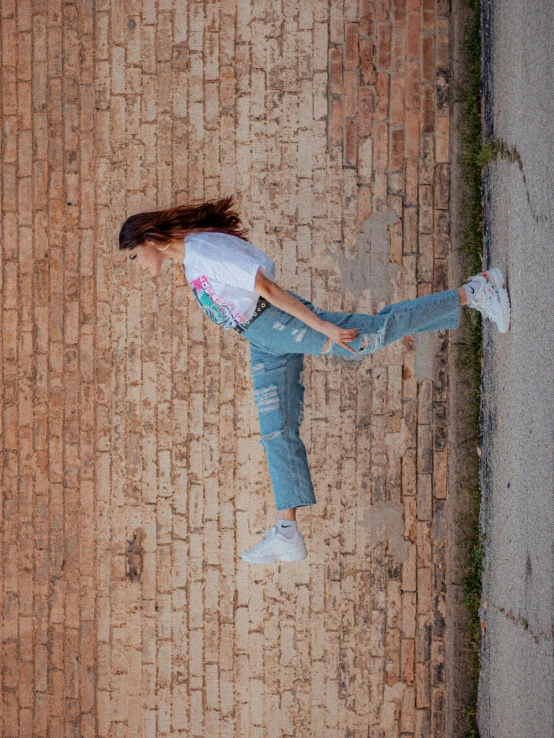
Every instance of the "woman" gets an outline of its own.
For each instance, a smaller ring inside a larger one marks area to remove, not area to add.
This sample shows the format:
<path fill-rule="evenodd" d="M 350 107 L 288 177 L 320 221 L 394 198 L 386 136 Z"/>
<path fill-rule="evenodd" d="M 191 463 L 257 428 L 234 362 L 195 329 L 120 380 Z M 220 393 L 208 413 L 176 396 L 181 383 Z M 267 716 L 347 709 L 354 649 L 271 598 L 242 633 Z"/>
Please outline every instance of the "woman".
<path fill-rule="evenodd" d="M 458 328 L 461 306 L 466 305 L 478 310 L 497 325 L 501 332 L 508 332 L 510 320 L 509 300 L 499 268 L 482 271 L 461 287 L 386 306 L 376 315 L 357 313 L 326 312 L 291 291 L 281 289 L 275 282 L 275 262 L 245 238 L 247 233 L 232 206 L 232 196 L 223 199 L 133 215 L 126 220 L 119 235 L 119 247 L 132 251 L 129 257 L 140 269 L 158 275 L 164 261 L 176 259 L 183 264 L 185 276 L 201 309 L 214 322 L 226 329 L 233 329 L 249 341 L 255 402 L 278 513 L 277 523 L 265 532 L 270 534 L 241 557 L 249 563 L 293 562 L 307 557 L 305 541 L 296 524 L 296 508 L 316 503 L 304 445 L 299 434 L 303 413 L 304 388 L 300 378 L 304 355 L 368 355 L 409 334 Z"/>

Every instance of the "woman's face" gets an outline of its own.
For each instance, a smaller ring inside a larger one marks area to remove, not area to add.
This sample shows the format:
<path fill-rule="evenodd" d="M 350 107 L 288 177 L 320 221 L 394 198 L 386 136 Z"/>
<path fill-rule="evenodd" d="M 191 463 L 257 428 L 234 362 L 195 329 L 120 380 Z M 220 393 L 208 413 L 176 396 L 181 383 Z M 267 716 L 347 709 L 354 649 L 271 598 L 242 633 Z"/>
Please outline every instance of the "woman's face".
<path fill-rule="evenodd" d="M 164 260 L 163 251 L 158 251 L 151 242 L 148 241 L 132 250 L 129 259 L 140 269 L 154 276 L 159 274 Z"/>

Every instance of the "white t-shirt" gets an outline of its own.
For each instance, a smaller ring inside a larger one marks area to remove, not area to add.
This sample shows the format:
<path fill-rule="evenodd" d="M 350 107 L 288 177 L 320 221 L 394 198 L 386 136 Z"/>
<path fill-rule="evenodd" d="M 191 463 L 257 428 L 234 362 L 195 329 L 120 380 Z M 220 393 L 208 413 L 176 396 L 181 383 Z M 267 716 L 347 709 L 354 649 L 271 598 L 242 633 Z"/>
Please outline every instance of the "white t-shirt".
<path fill-rule="evenodd" d="M 263 252 L 251 243 L 231 234 L 207 231 L 188 235 L 185 239 L 185 253 L 183 266 L 186 278 L 192 288 L 194 296 L 200 307 L 210 320 L 228 330 L 245 323 L 250 319 L 255 311 L 259 296 L 254 290 L 256 276 L 259 269 L 269 280 L 275 281 L 275 262 Z"/>

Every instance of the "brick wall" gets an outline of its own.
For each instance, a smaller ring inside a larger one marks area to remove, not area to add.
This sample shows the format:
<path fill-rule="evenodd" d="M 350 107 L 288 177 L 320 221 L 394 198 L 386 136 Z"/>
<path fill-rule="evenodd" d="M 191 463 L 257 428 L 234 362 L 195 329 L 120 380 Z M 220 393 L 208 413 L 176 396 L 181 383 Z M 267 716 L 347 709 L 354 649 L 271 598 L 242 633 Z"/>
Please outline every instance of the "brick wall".
<path fill-rule="evenodd" d="M 1 737 L 30 736 L 341 736 L 444 736 L 445 703 L 447 375 L 448 334 L 423 347 L 411 336 L 358 363 L 331 357 L 305 357 L 306 413 L 301 434 L 307 445 L 318 505 L 297 515 L 311 554 L 299 564 L 254 569 L 238 559 L 276 515 L 253 399 L 247 342 L 233 332 L 223 332 L 201 316 L 177 264 L 167 265 L 157 279 L 148 278 L 117 252 L 117 233 L 127 215 L 185 200 L 235 194 L 253 241 L 277 261 L 277 282 L 329 310 L 375 312 L 386 304 L 447 288 L 449 177 L 449 4 L 447 0 L 259 1 L 186 2 L 143 0 L 82 2 L 2 0 L 2 343 L 2 568 Z M 418 351 L 434 353 L 432 373 L 417 372 Z M 377 280 L 370 264 L 380 261 L 387 279 Z"/>

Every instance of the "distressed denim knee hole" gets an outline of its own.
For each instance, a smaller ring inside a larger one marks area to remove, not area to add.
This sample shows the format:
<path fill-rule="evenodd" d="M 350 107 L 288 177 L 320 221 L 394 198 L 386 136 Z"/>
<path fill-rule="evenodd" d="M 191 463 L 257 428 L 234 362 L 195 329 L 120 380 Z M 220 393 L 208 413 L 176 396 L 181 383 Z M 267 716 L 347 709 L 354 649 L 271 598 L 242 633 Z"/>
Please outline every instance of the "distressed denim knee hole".
<path fill-rule="evenodd" d="M 254 397 L 256 406 L 260 414 L 279 409 L 279 397 L 277 389 L 277 385 L 271 385 L 262 389 L 254 390 Z"/>
<path fill-rule="evenodd" d="M 292 334 L 294 336 L 294 341 L 297 342 L 301 342 L 305 335 L 307 331 L 307 327 L 302 329 L 293 329 Z"/>
<path fill-rule="evenodd" d="M 371 354 L 383 347 L 385 338 L 385 327 L 383 327 L 373 334 L 363 334 L 363 338 L 358 353 L 363 354 Z"/>
<path fill-rule="evenodd" d="M 262 436 L 260 440 L 260 444 L 263 441 L 271 439 L 280 436 L 282 436 L 285 432 L 281 429 L 270 434 Z"/>

